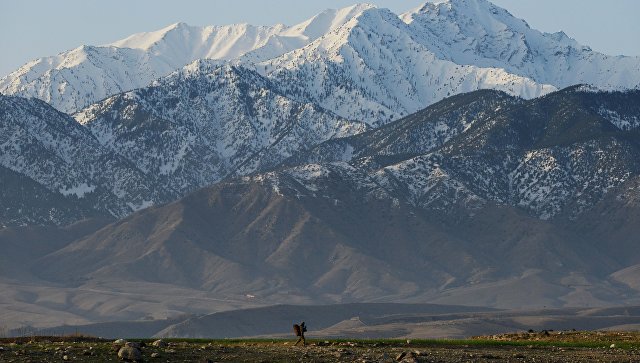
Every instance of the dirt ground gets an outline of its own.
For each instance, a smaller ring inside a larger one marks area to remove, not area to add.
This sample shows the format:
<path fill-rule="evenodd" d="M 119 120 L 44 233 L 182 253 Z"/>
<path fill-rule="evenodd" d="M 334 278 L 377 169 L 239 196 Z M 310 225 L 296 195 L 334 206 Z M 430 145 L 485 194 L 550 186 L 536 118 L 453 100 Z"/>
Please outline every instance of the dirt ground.
<path fill-rule="evenodd" d="M 535 332 L 482 337 L 466 340 L 443 340 L 407 341 L 401 340 L 311 341 L 305 346 L 293 346 L 293 341 L 243 340 L 169 340 L 166 347 L 154 347 L 151 340 L 144 340 L 141 350 L 143 362 L 406 362 L 625 362 L 640 362 L 640 337 L 639 333 L 559 332 Z M 33 337 L 29 338 L 0 339 L 0 362 L 111 362 L 119 361 L 117 354 L 118 347 L 113 342 L 98 339 L 74 337 Z M 136 343 L 141 340 L 129 340 Z"/>

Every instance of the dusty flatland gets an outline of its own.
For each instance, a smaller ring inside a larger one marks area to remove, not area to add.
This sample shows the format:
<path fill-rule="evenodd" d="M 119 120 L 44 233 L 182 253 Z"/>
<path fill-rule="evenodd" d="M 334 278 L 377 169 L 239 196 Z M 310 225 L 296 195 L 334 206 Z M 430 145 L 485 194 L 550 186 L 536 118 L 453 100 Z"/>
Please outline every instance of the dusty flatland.
<path fill-rule="evenodd" d="M 309 340 L 306 346 L 293 346 L 293 341 L 281 340 L 193 340 L 173 339 L 166 341 L 168 345 L 164 347 L 153 346 L 150 340 L 129 340 L 138 343 L 144 343 L 141 349 L 143 362 L 597 362 L 640 362 L 640 332 L 585 332 L 577 331 L 547 332 L 536 332 L 486 336 L 463 340 Z M 99 362 L 118 361 L 117 348 L 112 341 L 94 338 L 71 337 L 0 338 L 0 362 Z"/>

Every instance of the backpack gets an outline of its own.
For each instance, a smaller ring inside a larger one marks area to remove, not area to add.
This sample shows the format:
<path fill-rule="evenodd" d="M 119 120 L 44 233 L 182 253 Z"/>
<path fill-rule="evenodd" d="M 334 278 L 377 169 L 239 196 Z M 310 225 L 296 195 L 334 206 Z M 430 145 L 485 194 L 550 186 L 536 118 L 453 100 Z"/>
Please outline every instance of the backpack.
<path fill-rule="evenodd" d="M 302 335 L 302 331 L 300 326 L 298 324 L 294 324 L 293 327 L 294 333 L 295 331 L 296 336 L 300 336 Z"/>

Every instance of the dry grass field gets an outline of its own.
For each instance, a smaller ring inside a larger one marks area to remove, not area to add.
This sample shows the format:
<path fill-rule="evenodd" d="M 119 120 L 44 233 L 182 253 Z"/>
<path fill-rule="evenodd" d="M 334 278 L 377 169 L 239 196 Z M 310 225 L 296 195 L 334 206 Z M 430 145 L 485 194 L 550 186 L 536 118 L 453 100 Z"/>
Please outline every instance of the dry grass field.
<path fill-rule="evenodd" d="M 170 339 L 165 341 L 166 345 L 154 346 L 152 340 L 128 340 L 141 345 L 141 361 L 150 362 L 457 362 L 640 362 L 640 332 L 541 331 L 476 337 L 464 340 L 318 340 L 308 341 L 306 346 L 293 346 L 293 340 L 222 340 Z M 94 338 L 69 336 L 71 337 L 40 337 L 6 338 L 0 340 L 0 362 L 99 362 L 120 361 L 117 354 L 120 346 L 112 341 Z"/>

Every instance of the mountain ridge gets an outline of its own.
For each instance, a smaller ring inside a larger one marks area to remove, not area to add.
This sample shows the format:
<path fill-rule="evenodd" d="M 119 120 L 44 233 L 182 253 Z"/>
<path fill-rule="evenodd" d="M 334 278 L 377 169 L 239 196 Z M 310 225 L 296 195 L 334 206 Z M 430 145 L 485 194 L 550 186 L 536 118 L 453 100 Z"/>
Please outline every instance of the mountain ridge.
<path fill-rule="evenodd" d="M 32 61 L 0 80 L 0 93 L 39 97 L 66 113 L 72 113 L 112 95 L 148 85 L 154 80 L 202 58 L 225 60 L 244 63 L 248 67 L 256 65 L 258 70 L 267 66 L 285 67 L 291 52 L 301 51 L 323 37 L 328 44 L 339 40 L 334 36 L 359 18 L 370 18 L 375 14 L 382 19 L 370 28 L 369 35 L 388 29 L 393 31 L 379 34 L 386 43 L 406 39 L 388 52 L 404 47 L 407 56 L 417 49 L 420 55 L 408 60 L 399 56 L 394 62 L 401 62 L 415 73 L 410 77 L 392 80 L 410 88 L 426 80 L 431 86 L 417 93 L 429 95 L 425 100 L 402 101 L 409 93 L 392 94 L 389 99 L 376 99 L 393 89 L 361 86 L 359 92 L 378 94 L 374 99 L 353 94 L 360 101 L 376 102 L 364 105 L 373 112 L 385 111 L 388 115 L 348 114 L 334 101 L 329 103 L 317 94 L 313 101 L 347 118 L 381 124 L 423 108 L 452 94 L 483 88 L 498 88 L 529 99 L 576 83 L 591 83 L 606 89 L 637 88 L 640 82 L 640 57 L 609 57 L 580 45 L 562 33 L 544 34 L 532 29 L 523 21 L 484 0 L 428 3 L 417 9 L 400 15 L 364 3 L 337 10 L 328 10 L 294 26 L 288 27 L 281 25 L 256 27 L 245 24 L 224 26 L 192 27 L 183 23 L 177 23 L 155 32 L 140 33 L 104 46 L 83 46 L 55 56 Z M 365 36 L 348 44 L 354 53 L 369 46 Z M 424 69 L 415 68 L 416 64 L 426 60 L 434 73 L 424 79 Z M 357 84 L 358 76 L 345 69 L 333 76 L 346 77 Z M 374 68 L 368 69 L 374 76 L 383 80 L 389 69 Z M 317 62 L 312 54 L 297 59 L 296 63 Z M 362 57 L 358 62 L 375 64 L 385 60 Z M 481 43 L 474 39 L 479 33 L 483 38 Z M 483 20 L 477 23 L 473 19 Z"/>
<path fill-rule="evenodd" d="M 0 116 L 2 123 L 0 127 L 2 154 L 0 154 L 0 165 L 22 175 L 43 187 L 58 198 L 72 204 L 83 205 L 86 213 L 87 208 L 101 215 L 110 215 L 114 217 L 122 217 L 151 203 L 161 203 L 167 201 L 168 193 L 166 188 L 148 182 L 146 175 L 127 160 L 103 148 L 91 133 L 69 116 L 56 110 L 39 99 L 25 99 L 20 97 L 0 95 Z M 81 213 L 71 218 L 83 217 Z"/>
<path fill-rule="evenodd" d="M 156 79 L 167 75 L 199 59 L 234 59 L 255 51 L 253 61 L 267 59 L 304 45 L 310 38 L 305 32 L 307 27 L 314 26 L 322 32 L 337 26 L 352 12 L 361 8 L 357 5 L 338 10 L 328 10 L 296 26 L 286 27 L 281 25 L 256 27 L 246 24 L 223 26 L 193 27 L 183 23 L 175 23 L 155 32 L 139 33 L 103 46 L 82 46 L 55 56 L 40 58 L 29 62 L 0 80 L 0 92 L 7 95 L 12 94 L 35 97 L 43 99 L 64 112 L 72 113 L 112 95 L 146 86 Z M 317 17 L 334 18 L 334 21 L 313 21 Z"/>
<path fill-rule="evenodd" d="M 269 80 L 250 69 L 216 62 L 196 61 L 189 66 L 158 81 L 152 86 L 114 96 L 87 108 L 73 116 L 82 124 L 106 147 L 122 155 L 148 174 L 157 175 L 157 183 L 170 186 L 180 195 L 211 184 L 228 176 L 250 172 L 268 165 L 274 165 L 302 148 L 335 137 L 346 136 L 363 131 L 367 127 L 363 123 L 348 121 L 311 103 L 300 103 L 279 92 Z M 159 144 L 152 140 L 162 140 Z"/>

